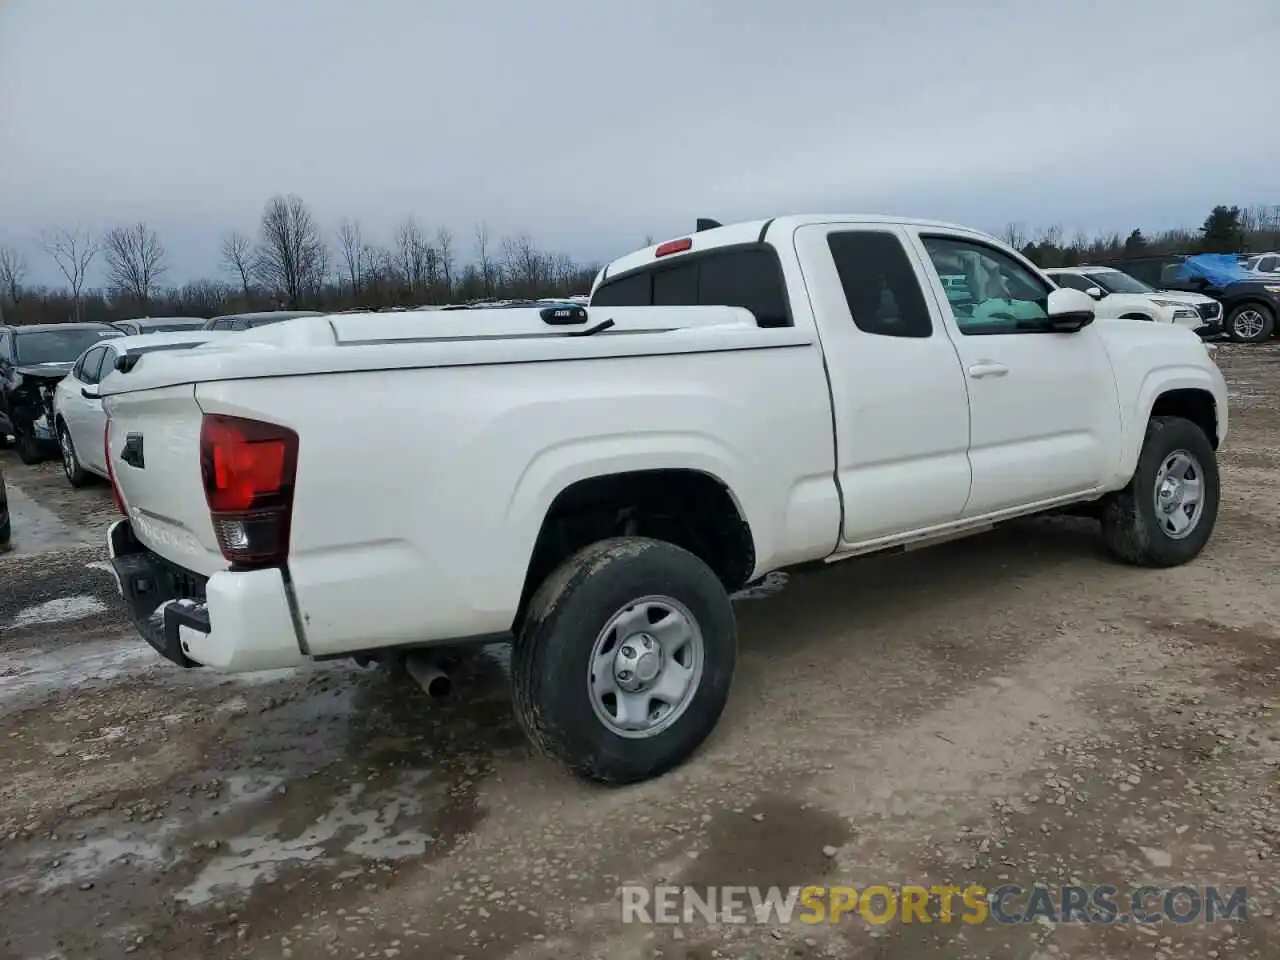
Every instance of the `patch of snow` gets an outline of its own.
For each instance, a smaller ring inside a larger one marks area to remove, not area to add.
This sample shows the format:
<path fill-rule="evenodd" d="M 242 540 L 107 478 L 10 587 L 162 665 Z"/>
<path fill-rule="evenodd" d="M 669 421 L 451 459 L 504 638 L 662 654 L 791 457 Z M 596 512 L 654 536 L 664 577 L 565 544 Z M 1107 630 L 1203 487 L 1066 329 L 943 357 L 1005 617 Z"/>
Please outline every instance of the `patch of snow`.
<path fill-rule="evenodd" d="M 55 599 L 27 608 L 19 612 L 10 625 L 11 629 L 36 625 L 56 624 L 85 618 L 106 611 L 106 605 L 93 596 L 84 595 Z"/>
<path fill-rule="evenodd" d="M 281 866 L 288 863 L 331 863 L 339 852 L 373 860 L 402 859 L 422 856 L 433 837 L 414 828 L 397 829 L 397 820 L 419 816 L 424 808 L 422 782 L 428 774 L 416 773 L 406 777 L 391 791 L 379 791 L 367 798 L 368 804 L 359 810 L 355 806 L 365 793 L 366 783 L 353 783 L 344 795 L 339 797 L 331 809 L 300 834 L 290 838 L 275 835 L 275 824 L 265 824 L 265 831 L 235 838 L 227 842 L 228 855 L 219 856 L 210 861 L 192 883 L 174 898 L 193 907 L 249 892 L 258 882 L 274 880 Z M 356 835 L 344 843 L 343 839 L 356 830 Z"/>

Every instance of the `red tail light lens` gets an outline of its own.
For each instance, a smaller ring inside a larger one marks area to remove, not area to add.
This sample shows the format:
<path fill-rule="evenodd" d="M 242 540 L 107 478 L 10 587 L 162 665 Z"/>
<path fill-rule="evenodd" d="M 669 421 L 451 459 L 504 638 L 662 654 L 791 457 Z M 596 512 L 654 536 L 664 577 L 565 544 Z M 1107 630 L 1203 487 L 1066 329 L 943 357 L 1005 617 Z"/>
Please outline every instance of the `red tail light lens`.
<path fill-rule="evenodd" d="M 201 467 L 206 496 L 221 554 L 236 567 L 247 568 L 283 565 L 287 559 L 299 438 L 293 430 L 277 425 L 249 419 L 217 415 L 204 415 L 201 431 Z"/>
<path fill-rule="evenodd" d="M 658 246 L 654 253 L 655 259 L 673 254 L 687 251 L 692 248 L 692 238 L 683 238 L 680 239 L 668 241 Z"/>
<path fill-rule="evenodd" d="M 127 517 L 127 510 L 115 476 L 112 460 L 110 445 L 110 437 L 111 421 L 107 418 L 104 429 L 104 453 L 107 470 L 114 501 L 120 513 Z"/>

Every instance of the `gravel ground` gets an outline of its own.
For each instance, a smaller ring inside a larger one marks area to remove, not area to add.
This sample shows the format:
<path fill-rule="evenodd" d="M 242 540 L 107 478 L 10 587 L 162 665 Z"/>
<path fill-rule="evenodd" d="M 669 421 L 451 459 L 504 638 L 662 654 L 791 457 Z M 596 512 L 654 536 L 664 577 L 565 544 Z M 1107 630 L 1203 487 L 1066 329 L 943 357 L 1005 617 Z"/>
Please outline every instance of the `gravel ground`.
<path fill-rule="evenodd" d="M 688 765 L 658 781 L 618 790 L 578 783 L 530 751 L 512 718 L 501 650 L 473 661 L 443 704 L 380 672 L 342 664 L 234 678 L 164 664 L 122 624 L 99 544 L 112 510 L 105 488 L 69 489 L 53 463 L 30 469 L 1 453 L 15 511 L 15 551 L 0 560 L 0 958 L 111 956 L 477 958 L 921 958 L 1280 958 L 1280 632 L 1273 474 L 1280 462 L 1280 348 L 1225 346 L 1219 358 L 1232 387 L 1233 425 L 1223 460 L 1225 495 L 1216 536 L 1196 564 L 1161 572 L 1111 564 L 1087 520 L 1035 520 L 917 553 L 853 561 L 776 582 L 783 590 L 738 604 L 742 655 L 731 703 L 714 737 Z M 1140 885 L 1248 887 L 1248 917 L 1213 923 L 868 923 L 855 912 L 834 924 L 623 924 L 618 887 L 622 884 L 897 885 L 1116 885 L 1122 897 Z"/>

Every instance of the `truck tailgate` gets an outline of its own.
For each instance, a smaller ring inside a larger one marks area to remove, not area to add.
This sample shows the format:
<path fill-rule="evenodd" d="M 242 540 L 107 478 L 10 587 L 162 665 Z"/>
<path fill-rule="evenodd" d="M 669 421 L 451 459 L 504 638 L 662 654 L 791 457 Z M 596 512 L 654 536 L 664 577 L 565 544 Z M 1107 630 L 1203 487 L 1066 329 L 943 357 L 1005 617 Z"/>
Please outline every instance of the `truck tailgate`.
<path fill-rule="evenodd" d="M 191 384 L 106 396 L 103 405 L 108 415 L 108 456 L 137 539 L 167 560 L 187 569 L 208 576 L 228 566 L 219 549 L 207 505 L 200 468 L 200 437 L 202 413 Z"/>

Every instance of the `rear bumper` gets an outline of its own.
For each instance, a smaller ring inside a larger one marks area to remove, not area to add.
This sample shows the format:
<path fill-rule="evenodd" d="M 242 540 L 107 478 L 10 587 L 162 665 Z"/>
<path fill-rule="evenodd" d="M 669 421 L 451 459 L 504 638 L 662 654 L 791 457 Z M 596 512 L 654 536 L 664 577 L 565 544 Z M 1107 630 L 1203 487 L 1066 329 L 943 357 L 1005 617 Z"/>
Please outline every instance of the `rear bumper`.
<path fill-rule="evenodd" d="M 139 542 L 127 519 L 114 522 L 108 530 L 108 547 L 111 565 L 130 618 L 142 637 L 165 658 L 183 667 L 208 666 L 233 673 L 295 666 L 306 660 L 299 646 L 283 574 L 277 569 L 246 571 L 220 571 L 207 578 L 172 564 Z"/>

